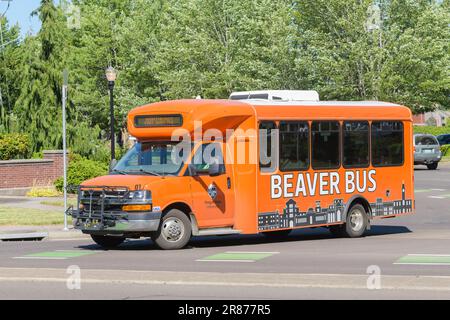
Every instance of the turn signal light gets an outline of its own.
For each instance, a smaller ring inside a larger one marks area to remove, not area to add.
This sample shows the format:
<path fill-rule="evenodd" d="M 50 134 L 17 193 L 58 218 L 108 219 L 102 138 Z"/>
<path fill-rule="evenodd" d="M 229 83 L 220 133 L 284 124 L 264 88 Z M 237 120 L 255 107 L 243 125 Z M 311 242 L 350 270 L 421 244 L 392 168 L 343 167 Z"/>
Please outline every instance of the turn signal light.
<path fill-rule="evenodd" d="M 122 210 L 125 211 L 150 211 L 151 209 L 151 205 L 149 204 L 145 204 L 143 205 L 126 205 L 122 206 Z"/>

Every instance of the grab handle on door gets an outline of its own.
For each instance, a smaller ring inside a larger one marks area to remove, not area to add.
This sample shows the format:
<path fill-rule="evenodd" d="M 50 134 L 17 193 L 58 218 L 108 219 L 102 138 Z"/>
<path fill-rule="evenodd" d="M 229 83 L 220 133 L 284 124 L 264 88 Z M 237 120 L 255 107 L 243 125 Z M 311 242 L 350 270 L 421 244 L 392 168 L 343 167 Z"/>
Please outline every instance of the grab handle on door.
<path fill-rule="evenodd" d="M 227 188 L 230 189 L 231 189 L 231 181 L 230 177 L 227 177 Z"/>

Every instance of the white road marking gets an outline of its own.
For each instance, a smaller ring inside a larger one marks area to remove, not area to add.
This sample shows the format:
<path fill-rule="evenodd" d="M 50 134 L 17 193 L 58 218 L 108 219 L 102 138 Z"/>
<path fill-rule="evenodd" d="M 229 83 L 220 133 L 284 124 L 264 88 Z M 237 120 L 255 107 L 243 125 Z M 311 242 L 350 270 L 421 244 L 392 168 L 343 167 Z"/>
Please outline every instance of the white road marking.
<path fill-rule="evenodd" d="M 446 191 L 446 189 L 432 189 L 430 190 L 437 191 Z"/>
<path fill-rule="evenodd" d="M 367 290 L 367 275 L 355 274 L 300 274 L 258 273 L 229 273 L 207 272 L 180 272 L 125 270 L 94 270 L 86 269 L 83 276 L 82 283 L 101 284 L 152 284 L 192 286 L 197 285 L 205 286 L 268 287 L 315 288 L 342 288 Z M 450 276 L 392 275 L 384 275 L 382 290 L 446 291 L 450 291 Z M 29 281 L 50 282 L 67 282 L 66 268 L 0 268 L 0 281 L 19 282 Z"/>
<path fill-rule="evenodd" d="M 439 199 L 445 199 L 445 197 L 441 196 L 428 196 L 428 198 Z"/>

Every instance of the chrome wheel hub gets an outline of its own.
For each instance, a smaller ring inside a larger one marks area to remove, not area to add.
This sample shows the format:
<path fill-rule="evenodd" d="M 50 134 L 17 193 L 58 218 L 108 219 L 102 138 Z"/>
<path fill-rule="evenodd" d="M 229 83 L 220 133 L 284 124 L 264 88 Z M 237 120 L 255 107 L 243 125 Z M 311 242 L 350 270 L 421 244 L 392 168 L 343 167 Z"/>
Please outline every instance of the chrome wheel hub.
<path fill-rule="evenodd" d="M 182 221 L 174 217 L 171 217 L 164 221 L 162 228 L 162 233 L 164 237 L 167 241 L 170 241 L 175 242 L 182 238 L 184 234 L 184 227 Z"/>
<path fill-rule="evenodd" d="M 350 215 L 350 223 L 352 230 L 356 231 L 360 231 L 363 226 L 364 222 L 364 217 L 363 213 L 360 210 L 356 209 L 358 210 L 353 210 Z"/>

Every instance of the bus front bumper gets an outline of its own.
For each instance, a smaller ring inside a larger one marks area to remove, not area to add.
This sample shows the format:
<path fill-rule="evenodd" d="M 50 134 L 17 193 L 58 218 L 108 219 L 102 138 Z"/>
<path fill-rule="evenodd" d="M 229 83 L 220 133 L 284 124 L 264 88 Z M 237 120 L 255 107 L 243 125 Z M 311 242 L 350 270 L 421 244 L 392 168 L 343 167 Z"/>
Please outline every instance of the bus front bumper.
<path fill-rule="evenodd" d="M 118 211 L 118 212 L 91 213 L 81 210 L 76 210 L 69 208 L 67 214 L 73 217 L 73 228 L 80 230 L 84 233 L 91 234 L 105 235 L 110 234 L 142 233 L 157 231 L 159 227 L 161 218 L 162 212 L 143 212 L 135 213 Z"/>

